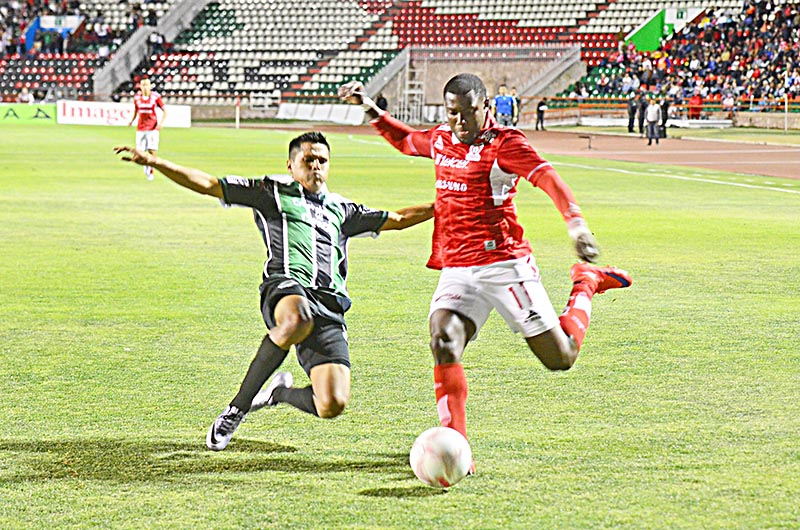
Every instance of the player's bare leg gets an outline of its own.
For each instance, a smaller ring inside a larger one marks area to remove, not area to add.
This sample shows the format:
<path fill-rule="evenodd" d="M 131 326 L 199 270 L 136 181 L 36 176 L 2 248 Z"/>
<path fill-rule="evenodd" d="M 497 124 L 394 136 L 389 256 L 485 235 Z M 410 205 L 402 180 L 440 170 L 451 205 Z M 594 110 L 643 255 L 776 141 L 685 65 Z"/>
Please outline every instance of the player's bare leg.
<path fill-rule="evenodd" d="M 577 359 L 579 349 L 576 344 L 559 326 L 534 337 L 529 337 L 525 339 L 531 351 L 537 356 L 544 366 L 551 370 L 567 370 L 572 367 Z"/>
<path fill-rule="evenodd" d="M 625 288 L 631 285 L 632 279 L 626 271 L 612 267 L 600 267 L 586 263 L 578 263 L 571 268 L 570 275 L 574 283 L 567 305 L 560 318 L 561 325 L 537 336 L 526 338 L 529 347 L 547 368 L 554 370 L 566 370 L 572 367 L 576 360 L 589 325 L 593 296 L 615 288 Z"/>
<path fill-rule="evenodd" d="M 342 364 L 334 363 L 328 363 L 314 366 L 310 371 L 311 387 L 313 394 L 313 399 L 317 414 L 321 418 L 334 418 L 343 412 L 349 400 L 350 394 L 350 368 Z"/>
<path fill-rule="evenodd" d="M 293 388 L 292 376 L 288 371 L 276 374 L 269 386 L 257 394 L 253 401 L 251 410 L 256 410 L 265 406 L 274 406 L 280 403 L 286 403 L 300 410 L 324 419 L 336 417 L 343 412 L 349 400 L 350 394 L 350 370 L 347 366 L 336 363 L 326 363 L 312 367 L 310 373 L 311 385 L 301 388 Z"/>
<path fill-rule="evenodd" d="M 435 363 L 434 370 L 434 385 L 438 415 L 442 426 L 455 429 L 466 438 L 466 404 L 468 389 L 465 373 L 461 361 L 466 344 L 476 331 L 476 326 L 471 320 L 455 312 L 444 309 L 438 309 L 431 314 L 429 322 L 431 338 L 431 348 Z M 473 462 L 469 473 L 474 474 L 475 466 Z"/>
<path fill-rule="evenodd" d="M 274 312 L 276 324 L 262 342 L 248 369 L 237 394 L 229 405 L 210 427 L 207 436 L 207 446 L 213 450 L 221 450 L 226 447 L 244 417 L 249 411 L 254 399 L 270 375 L 282 364 L 291 346 L 305 339 L 313 329 L 314 323 L 308 303 L 304 297 L 296 295 L 289 295 L 282 298 L 276 306 Z"/>
<path fill-rule="evenodd" d="M 276 305 L 273 312 L 276 324 L 264 339 L 258 352 L 251 364 L 239 390 L 231 405 L 246 411 L 250 410 L 253 401 L 266 381 L 285 359 L 291 346 L 303 341 L 313 331 L 314 323 L 306 298 L 298 295 L 288 295 L 280 299 Z"/>
<path fill-rule="evenodd" d="M 283 402 L 291 405 L 305 412 L 324 418 L 332 418 L 340 415 L 349 401 L 350 391 L 350 368 L 339 363 L 326 363 L 312 367 L 310 373 L 311 385 L 303 388 L 292 388 L 291 381 L 287 384 L 278 380 L 276 385 L 272 385 L 263 391 L 268 400 L 265 404 L 272 405 Z M 278 345 L 287 349 L 292 345 L 300 343 L 309 335 L 313 328 L 313 318 L 305 298 L 293 294 L 281 299 L 275 309 L 276 327 L 270 330 L 270 335 Z M 286 377 L 282 373 L 275 378 Z M 259 405 L 261 400 L 256 399 Z"/>
<path fill-rule="evenodd" d="M 472 321 L 455 312 L 444 309 L 438 309 L 432 313 L 429 320 L 431 339 L 430 347 L 435 361 L 434 372 L 434 386 L 440 425 L 455 429 L 467 438 L 465 409 L 468 392 L 468 387 L 461 359 L 468 340 L 474 335 L 476 328 Z"/>

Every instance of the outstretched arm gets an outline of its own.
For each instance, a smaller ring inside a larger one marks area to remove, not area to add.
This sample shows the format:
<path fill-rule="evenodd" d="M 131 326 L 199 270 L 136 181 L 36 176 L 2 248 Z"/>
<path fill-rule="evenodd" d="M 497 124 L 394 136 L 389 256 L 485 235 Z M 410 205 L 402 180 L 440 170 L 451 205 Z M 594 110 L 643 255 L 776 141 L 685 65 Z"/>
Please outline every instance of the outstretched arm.
<path fill-rule="evenodd" d="M 392 230 L 401 230 L 415 225 L 428 220 L 432 218 L 434 214 L 434 207 L 433 203 L 424 204 L 413 206 L 401 209 L 395 212 L 390 212 L 386 221 L 379 231 Z"/>
<path fill-rule="evenodd" d="M 359 81 L 351 81 L 340 86 L 338 90 L 338 96 L 344 101 L 348 103 L 363 106 L 367 115 L 372 119 L 378 118 L 383 112 L 371 98 L 367 94 L 364 85 Z"/>
<path fill-rule="evenodd" d="M 589 262 L 595 262 L 599 258 L 600 252 L 597 242 L 583 217 L 571 190 L 552 167 L 546 167 L 537 172 L 531 181 L 536 186 L 542 189 L 551 199 L 564 218 L 567 225 L 569 235 L 575 245 L 576 253 L 580 259 Z"/>
<path fill-rule="evenodd" d="M 140 165 L 153 167 L 179 185 L 196 192 L 222 199 L 223 195 L 222 187 L 218 179 L 198 169 L 184 167 L 141 150 L 126 146 L 119 146 L 114 148 L 115 154 L 122 154 L 121 160 L 134 163 Z"/>
<path fill-rule="evenodd" d="M 398 150 L 404 154 L 414 156 L 432 157 L 430 141 L 430 131 L 419 131 L 391 116 L 388 112 L 380 110 L 374 102 L 367 94 L 362 83 L 358 81 L 351 81 L 339 87 L 338 96 L 344 101 L 351 104 L 362 104 L 371 120 L 373 125 L 384 138 Z"/>

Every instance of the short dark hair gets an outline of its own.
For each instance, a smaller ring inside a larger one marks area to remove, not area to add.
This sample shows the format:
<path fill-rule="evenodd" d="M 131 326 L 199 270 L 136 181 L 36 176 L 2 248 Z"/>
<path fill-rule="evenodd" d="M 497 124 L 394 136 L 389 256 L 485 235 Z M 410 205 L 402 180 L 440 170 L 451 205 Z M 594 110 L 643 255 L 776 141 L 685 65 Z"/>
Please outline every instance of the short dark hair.
<path fill-rule="evenodd" d="M 466 73 L 462 73 L 455 76 L 448 81 L 444 87 L 443 95 L 449 93 L 457 95 L 465 95 L 472 91 L 473 91 L 482 99 L 486 99 L 486 89 L 484 84 L 480 78 L 472 74 Z"/>
<path fill-rule="evenodd" d="M 321 132 L 315 131 L 304 133 L 290 141 L 289 148 L 289 158 L 292 159 L 298 150 L 300 150 L 303 143 L 317 143 L 325 145 L 330 153 L 330 146 L 325 136 Z"/>

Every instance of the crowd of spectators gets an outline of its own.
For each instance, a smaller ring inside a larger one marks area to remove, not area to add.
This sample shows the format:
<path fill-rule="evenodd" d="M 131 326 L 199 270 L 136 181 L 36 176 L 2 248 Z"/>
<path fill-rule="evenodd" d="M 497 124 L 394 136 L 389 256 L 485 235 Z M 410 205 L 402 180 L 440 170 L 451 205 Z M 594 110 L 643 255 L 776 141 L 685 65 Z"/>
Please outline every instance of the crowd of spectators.
<path fill-rule="evenodd" d="M 605 58 L 594 90 L 585 83 L 577 83 L 568 97 L 581 99 L 591 97 L 633 97 L 638 93 L 654 94 L 661 99 L 696 110 L 706 101 L 713 101 L 731 112 L 746 105 L 757 109 L 781 106 L 785 97 L 800 102 L 800 0 L 744 0 L 744 7 L 738 12 L 728 9 L 709 10 L 702 20 L 687 25 L 664 42 L 659 50 L 652 52 L 638 52 L 634 45 L 621 42 L 618 49 Z M 155 11 L 145 9 L 147 3 L 129 2 L 127 29 L 114 31 L 101 14 L 83 13 L 86 17 L 79 31 L 73 34 L 37 30 L 33 43 L 26 43 L 26 28 L 40 15 L 80 15 L 80 0 L 6 0 L 0 6 L 0 59 L 9 56 L 34 56 L 40 53 L 55 54 L 74 52 L 96 53 L 100 58 L 108 57 L 129 34 L 144 25 L 156 25 Z M 165 46 L 162 35 L 154 34 L 148 43 L 150 55 L 159 53 Z"/>
<path fill-rule="evenodd" d="M 753 104 L 753 110 L 782 105 L 786 95 L 791 100 L 800 101 L 800 1 L 778 4 L 771 0 L 747 0 L 741 12 L 735 13 L 728 9 L 712 11 L 697 23 L 688 25 L 665 41 L 659 50 L 651 53 L 640 53 L 630 44 L 609 55 L 603 66 L 612 66 L 611 73 L 601 75 L 596 85 L 599 95 L 627 97 L 639 91 L 654 93 L 678 103 L 686 103 L 692 98 L 718 102 L 724 110 Z"/>
<path fill-rule="evenodd" d="M 37 32 L 32 45 L 28 47 L 26 32 L 30 23 L 40 16 L 49 15 L 63 16 L 68 15 L 78 15 L 80 11 L 80 0 L 10 0 L 0 5 L 0 58 L 16 54 L 21 56 L 29 53 L 62 53 L 67 47 L 66 39 L 56 32 Z"/>
<path fill-rule="evenodd" d="M 135 30 L 145 25 L 157 25 L 156 11 L 144 9 L 140 2 L 129 2 L 127 28 L 115 31 L 107 21 L 102 13 L 89 13 L 81 12 L 80 0 L 10 0 L 0 4 L 0 59 L 10 56 L 29 57 L 42 53 L 55 54 L 78 52 L 97 53 L 99 57 L 107 57 Z M 36 18 L 45 15 L 65 16 L 72 15 L 85 17 L 84 23 L 74 34 L 37 30 L 32 43 L 28 43 L 27 29 Z"/>

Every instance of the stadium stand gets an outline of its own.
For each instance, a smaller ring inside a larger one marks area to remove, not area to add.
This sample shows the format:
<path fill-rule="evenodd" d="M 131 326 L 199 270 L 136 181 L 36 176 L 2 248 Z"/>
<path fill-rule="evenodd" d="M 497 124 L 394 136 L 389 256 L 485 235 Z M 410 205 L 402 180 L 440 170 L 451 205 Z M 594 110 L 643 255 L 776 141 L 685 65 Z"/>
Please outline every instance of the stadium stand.
<path fill-rule="evenodd" d="M 642 22 L 644 17 L 648 16 L 659 10 L 669 8 L 688 8 L 693 7 L 719 9 L 729 9 L 738 10 L 741 6 L 741 0 L 717 0 L 712 5 L 702 0 L 662 0 L 657 2 L 645 0 L 618 0 L 608 4 L 607 8 L 601 11 L 586 24 L 579 29 L 579 33 L 616 33 L 621 30 L 628 31 L 632 30 Z"/>
<path fill-rule="evenodd" d="M 133 70 L 137 76 L 148 75 L 168 101 L 194 105 L 231 104 L 239 99 L 246 104 L 273 100 L 330 98 L 341 81 L 357 78 L 366 83 L 404 49 L 413 46 L 533 46 L 541 44 L 578 44 L 582 59 L 589 67 L 600 66 L 564 95 L 578 97 L 620 97 L 643 85 L 682 98 L 699 89 L 706 98 L 722 98 L 728 90 L 741 97 L 797 95 L 797 56 L 797 4 L 748 2 L 743 11 L 738 0 L 717 0 L 711 21 L 721 39 L 710 52 L 708 46 L 691 46 L 710 33 L 697 23 L 667 43 L 660 56 L 643 54 L 618 46 L 621 34 L 644 21 L 654 10 L 670 6 L 703 6 L 699 0 L 655 2 L 642 0 L 317 0 L 311 4 L 297 0 L 271 0 L 268 10 L 257 0 L 222 0 L 211 2 L 173 42 L 154 43 L 147 59 Z M 93 98 L 92 76 L 130 35 L 143 26 L 152 26 L 172 9 L 179 0 L 145 1 L 87 0 L 52 3 L 41 0 L 12 1 L 0 6 L 0 95 L 8 102 L 24 86 L 35 92 L 38 98 L 69 93 L 81 98 Z M 65 42 L 43 41 L 29 52 L 24 29 L 40 14 L 81 14 L 86 20 Z M 133 82 L 117 88 L 115 98 L 126 100 L 133 94 Z M 729 49 L 727 61 L 720 44 L 734 42 L 742 54 L 739 58 Z M 781 66 L 787 71 L 783 90 L 780 81 Z M 112 94 L 93 94 L 105 100 Z"/>
<path fill-rule="evenodd" d="M 270 10 L 264 10 L 261 4 L 247 0 L 225 0 L 207 6 L 193 22 L 191 28 L 181 33 L 172 46 L 171 53 L 157 56 L 138 67 L 139 74 L 149 76 L 164 95 L 175 97 L 177 101 L 192 104 L 228 104 L 239 95 L 246 103 L 259 98 L 279 98 L 283 95 L 304 95 L 327 94 L 347 76 L 351 78 L 361 75 L 365 80 L 385 63 L 384 50 L 397 52 L 397 41 L 383 28 L 388 20 L 384 9 L 392 3 L 372 1 L 362 3 L 321 0 L 311 10 L 305 3 L 294 0 L 274 2 Z M 121 87 L 121 93 L 130 93 L 132 86 Z"/>
<path fill-rule="evenodd" d="M 639 91 L 654 93 L 668 100 L 676 108 L 687 107 L 691 97 L 698 97 L 713 107 L 730 111 L 740 108 L 757 111 L 783 107 L 785 95 L 792 103 L 800 100 L 800 9 L 797 4 L 774 4 L 750 0 L 743 8 L 723 7 L 707 12 L 665 41 L 658 51 L 641 54 L 632 45 L 612 53 L 575 86 L 560 95 L 571 99 L 626 98 Z"/>

